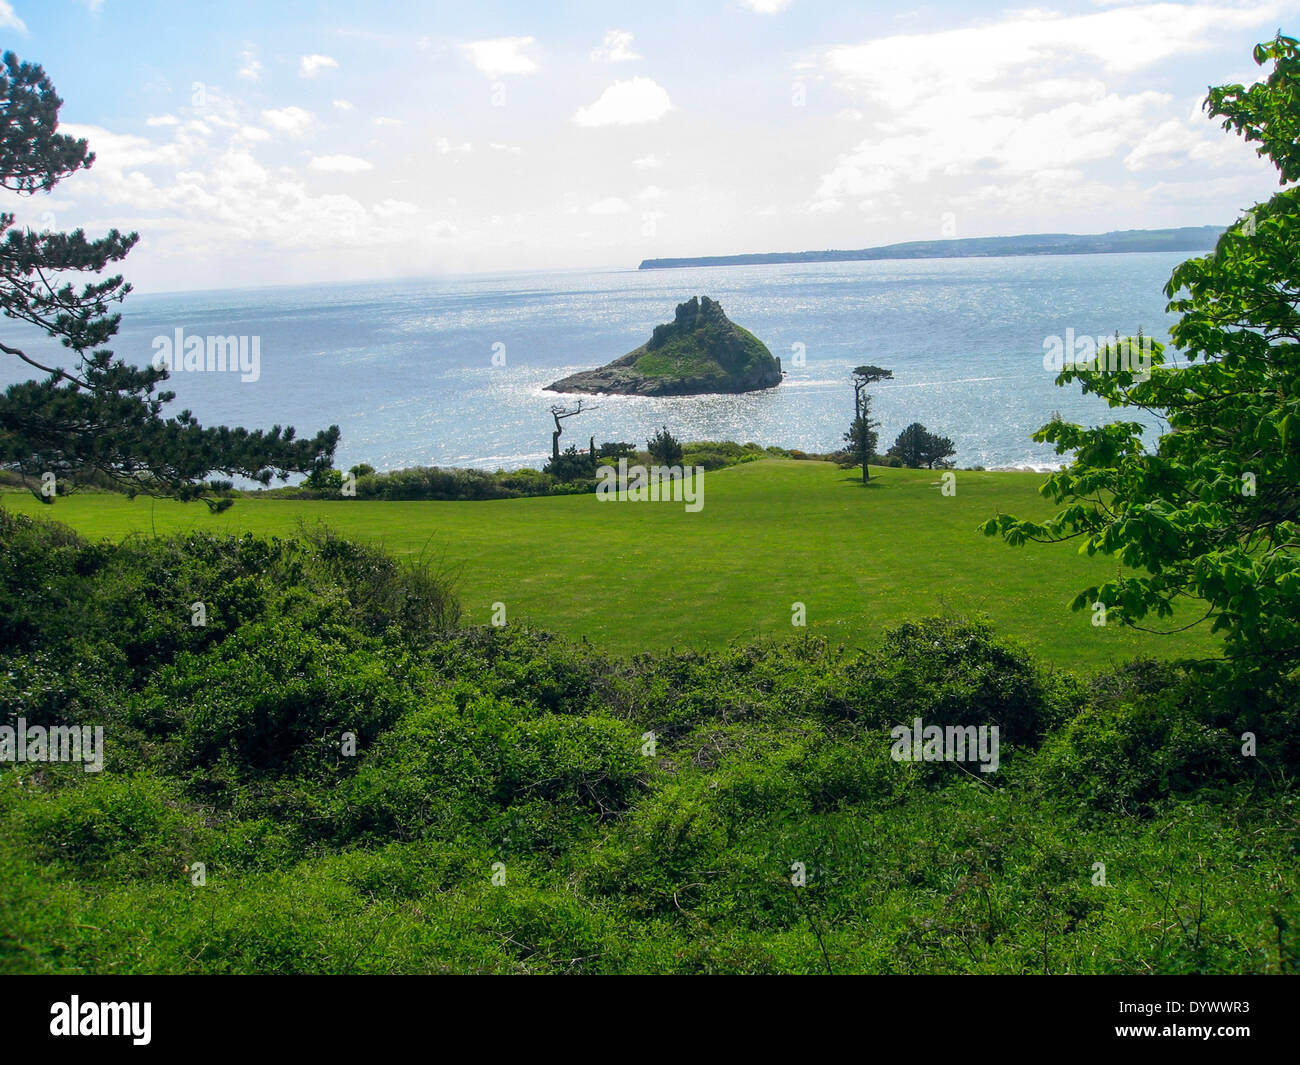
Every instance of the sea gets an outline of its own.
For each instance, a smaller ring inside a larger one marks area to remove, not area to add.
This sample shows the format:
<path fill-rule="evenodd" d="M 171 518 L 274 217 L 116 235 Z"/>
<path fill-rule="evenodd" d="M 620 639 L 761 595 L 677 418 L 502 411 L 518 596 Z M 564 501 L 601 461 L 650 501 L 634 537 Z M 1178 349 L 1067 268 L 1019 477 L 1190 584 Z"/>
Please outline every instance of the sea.
<path fill-rule="evenodd" d="M 143 366 L 179 336 L 238 336 L 258 355 L 256 373 L 176 371 L 165 386 L 176 393 L 173 410 L 190 409 L 202 423 L 262 428 L 292 425 L 300 437 L 336 423 L 342 431 L 336 467 L 367 463 L 380 470 L 422 465 L 498 468 L 541 467 L 550 455 L 553 404 L 573 406 L 579 397 L 545 391 L 546 385 L 571 373 L 599 366 L 637 347 L 691 295 L 708 295 L 781 358 L 786 377 L 780 386 L 756 393 L 669 398 L 587 396 L 588 411 L 566 421 L 562 446 L 617 441 L 642 445 L 662 425 L 682 440 L 734 440 L 821 453 L 838 449 L 853 415 L 852 368 L 866 363 L 889 368 L 894 378 L 870 387 L 882 451 L 912 421 L 953 440 L 958 467 L 1048 469 L 1063 459 L 1030 436 L 1056 413 L 1083 424 L 1144 419 L 1082 394 L 1078 383 L 1059 388 L 1043 360 L 1054 339 L 1146 334 L 1163 343 L 1173 320 L 1162 288 L 1185 252 L 760 265 L 656 270 L 555 271 L 170 293 L 131 293 L 121 306 L 122 324 L 109 346 L 123 360 Z M 32 354 L 67 363 L 67 352 L 55 342 L 7 322 L 5 330 Z M 0 359 L 0 386 L 34 376 L 18 359 Z"/>

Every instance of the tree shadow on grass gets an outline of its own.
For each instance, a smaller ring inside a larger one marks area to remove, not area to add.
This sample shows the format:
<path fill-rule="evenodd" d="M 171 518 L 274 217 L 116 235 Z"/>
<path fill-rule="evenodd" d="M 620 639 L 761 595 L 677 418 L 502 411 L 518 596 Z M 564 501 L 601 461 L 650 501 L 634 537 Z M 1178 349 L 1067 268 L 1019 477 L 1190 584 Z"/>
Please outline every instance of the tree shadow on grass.
<path fill-rule="evenodd" d="M 850 474 L 840 479 L 841 484 L 849 486 L 854 486 L 864 490 L 875 490 L 882 487 L 882 475 L 873 473 L 869 481 L 863 484 L 860 471 L 856 475 Z"/>

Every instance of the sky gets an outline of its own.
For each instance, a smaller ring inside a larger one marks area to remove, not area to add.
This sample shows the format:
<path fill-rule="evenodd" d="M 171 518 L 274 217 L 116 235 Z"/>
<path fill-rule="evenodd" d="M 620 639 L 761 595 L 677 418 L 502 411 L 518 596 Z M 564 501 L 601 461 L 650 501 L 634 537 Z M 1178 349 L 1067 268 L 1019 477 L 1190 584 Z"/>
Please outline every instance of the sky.
<path fill-rule="evenodd" d="M 140 292 L 545 269 L 631 269 L 645 258 L 872 246 L 906 240 L 1227 224 L 1277 189 L 1276 172 L 1201 110 L 1208 86 L 1261 78 L 1250 49 L 1278 31 L 1300 32 L 1300 2 L 1155 3 L 1096 0 L 1017 7 L 971 0 L 916 5 L 810 0 L 658 0 L 652 3 L 280 2 L 140 0 L 0 0 L 0 45 L 45 68 L 63 101 L 61 131 L 87 138 L 97 161 L 44 195 L 0 198 L 0 206 L 34 229 L 136 230 L 142 238 L 121 268 Z"/>

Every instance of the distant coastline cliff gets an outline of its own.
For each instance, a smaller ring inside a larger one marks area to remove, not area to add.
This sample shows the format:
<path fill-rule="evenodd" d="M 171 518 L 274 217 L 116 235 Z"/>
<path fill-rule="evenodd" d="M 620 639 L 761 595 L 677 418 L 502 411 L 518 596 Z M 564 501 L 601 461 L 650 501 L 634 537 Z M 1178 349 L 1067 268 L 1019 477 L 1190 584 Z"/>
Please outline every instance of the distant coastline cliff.
<path fill-rule="evenodd" d="M 696 257 L 645 259 L 638 265 L 641 270 L 690 267 L 931 258 L 1087 254 L 1170 251 L 1191 252 L 1212 249 L 1224 229 L 1220 225 L 1171 229 L 1118 231 L 1095 235 L 1043 234 L 1001 237 L 916 241 L 863 249 L 765 253 Z"/>

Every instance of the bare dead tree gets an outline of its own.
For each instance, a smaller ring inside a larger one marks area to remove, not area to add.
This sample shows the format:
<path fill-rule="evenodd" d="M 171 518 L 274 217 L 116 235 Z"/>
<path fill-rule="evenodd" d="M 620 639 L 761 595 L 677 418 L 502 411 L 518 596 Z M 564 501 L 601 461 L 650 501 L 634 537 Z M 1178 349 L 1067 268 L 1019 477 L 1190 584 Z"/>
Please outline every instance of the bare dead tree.
<path fill-rule="evenodd" d="M 558 462 L 560 456 L 559 445 L 559 439 L 563 431 L 561 420 L 572 417 L 590 410 L 598 409 L 594 406 L 584 406 L 584 401 L 580 399 L 577 407 L 571 410 L 559 405 L 552 406 L 550 410 L 555 422 L 555 430 L 553 434 L 553 461 Z"/>

